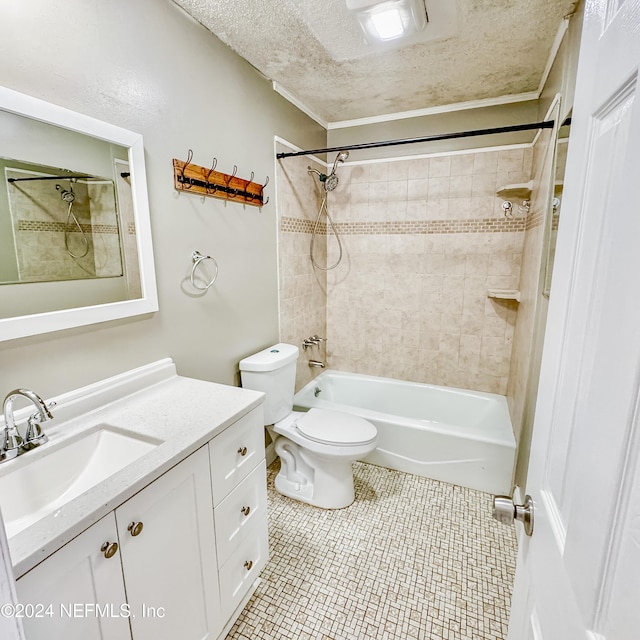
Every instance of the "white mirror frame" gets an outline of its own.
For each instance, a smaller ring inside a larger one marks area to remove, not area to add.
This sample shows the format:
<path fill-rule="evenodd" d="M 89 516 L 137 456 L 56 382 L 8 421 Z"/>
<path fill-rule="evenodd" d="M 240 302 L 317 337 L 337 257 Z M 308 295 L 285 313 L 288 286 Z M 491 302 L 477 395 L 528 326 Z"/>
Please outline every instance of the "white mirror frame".
<path fill-rule="evenodd" d="M 4 87 L 0 87 L 0 109 L 5 111 L 64 128 L 128 148 L 129 152 L 129 169 L 131 174 L 134 215 L 142 294 L 140 298 L 109 303 L 0 319 L 0 341 L 8 340 L 154 312 L 158 310 L 158 303 L 154 264 L 144 156 L 143 140 L 141 135 L 122 128 L 15 91 Z"/>

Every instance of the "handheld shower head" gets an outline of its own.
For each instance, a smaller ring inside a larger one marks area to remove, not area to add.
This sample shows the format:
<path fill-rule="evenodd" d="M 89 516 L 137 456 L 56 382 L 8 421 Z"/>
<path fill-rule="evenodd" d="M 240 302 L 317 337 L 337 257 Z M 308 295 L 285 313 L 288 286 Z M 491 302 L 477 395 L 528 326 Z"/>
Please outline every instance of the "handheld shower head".
<path fill-rule="evenodd" d="M 342 151 L 337 154 L 337 155 L 335 159 L 331 173 L 332 174 L 334 174 L 336 170 L 338 162 L 345 162 L 349 156 L 349 152 L 347 151 Z"/>

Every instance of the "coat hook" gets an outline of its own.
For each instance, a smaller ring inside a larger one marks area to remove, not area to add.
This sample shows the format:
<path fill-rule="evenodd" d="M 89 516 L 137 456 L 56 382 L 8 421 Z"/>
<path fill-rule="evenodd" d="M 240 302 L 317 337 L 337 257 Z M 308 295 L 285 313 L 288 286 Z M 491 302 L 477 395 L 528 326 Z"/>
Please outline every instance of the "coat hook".
<path fill-rule="evenodd" d="M 262 198 L 265 198 L 264 197 L 264 190 L 267 186 L 269 183 L 269 177 L 267 174 L 264 184 L 262 188 Z M 270 198 L 268 196 L 265 201 L 264 199 L 261 206 L 268 204 Z"/>
<path fill-rule="evenodd" d="M 206 177 L 206 183 L 205 187 L 206 193 L 211 195 L 215 194 L 218 188 L 216 184 L 210 184 L 209 180 L 211 175 L 214 171 L 217 165 L 217 158 L 214 156 L 211 169 L 207 172 Z M 211 191 L 210 189 L 211 186 Z"/>
<path fill-rule="evenodd" d="M 234 167 L 233 172 L 229 177 L 229 179 L 225 181 L 227 186 L 227 191 L 228 197 L 235 198 L 238 194 L 238 190 L 236 189 L 231 189 L 229 186 L 232 179 L 236 176 L 238 167 L 234 163 Z"/>
<path fill-rule="evenodd" d="M 248 189 L 250 184 L 252 184 L 255 175 L 253 171 L 252 171 L 249 179 L 244 189 L 245 191 L 245 198 L 248 200 L 253 201 L 257 195 L 250 193 Z"/>
<path fill-rule="evenodd" d="M 190 164 L 193 158 L 193 153 L 192 149 L 188 149 L 188 155 L 186 163 L 183 166 L 181 174 L 181 183 L 186 184 L 188 180 L 189 185 L 184 188 L 189 189 L 193 186 L 193 182 L 185 177 L 185 170 Z"/>

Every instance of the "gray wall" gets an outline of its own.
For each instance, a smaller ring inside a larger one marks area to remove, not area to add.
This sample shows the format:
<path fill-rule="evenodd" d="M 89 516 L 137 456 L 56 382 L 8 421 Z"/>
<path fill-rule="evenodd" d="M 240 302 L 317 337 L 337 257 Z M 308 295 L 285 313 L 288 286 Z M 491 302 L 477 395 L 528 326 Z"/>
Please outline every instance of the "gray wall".
<path fill-rule="evenodd" d="M 537 121 L 538 111 L 538 101 L 532 100 L 516 103 L 462 110 L 337 129 L 330 129 L 328 133 L 328 143 L 331 148 L 354 144 L 430 136 L 434 135 L 515 125 Z M 457 150 L 469 150 L 491 146 L 506 145 L 532 142 L 536 131 L 529 131 L 455 139 L 425 143 L 419 143 L 362 150 L 355 150 L 350 153 L 350 161 L 377 158 L 387 158 L 429 153 L 445 153 Z"/>
<path fill-rule="evenodd" d="M 46 0 L 23 0 L 0 7 L 0 84 L 143 134 L 144 138 L 160 310 L 157 314 L 0 343 L 0 395 L 17 386 L 28 386 L 47 397 L 167 356 L 175 358 L 180 374 L 234 384 L 238 359 L 278 339 L 276 224 L 273 183 L 275 169 L 273 135 L 279 135 L 305 148 L 322 146 L 327 142 L 324 130 L 273 91 L 269 82 L 169 0 L 66 0 L 62 4 Z M 235 163 L 242 178 L 254 171 L 259 182 L 269 175 L 272 183 L 266 190 L 272 202 L 262 209 L 177 193 L 173 188 L 172 158 L 186 159 L 188 148 L 194 149 L 194 163 L 208 166 L 216 155 L 220 171 L 231 173 Z M 193 297 L 183 282 L 188 277 L 193 249 L 215 256 L 221 269 L 218 282 L 205 296 Z"/>

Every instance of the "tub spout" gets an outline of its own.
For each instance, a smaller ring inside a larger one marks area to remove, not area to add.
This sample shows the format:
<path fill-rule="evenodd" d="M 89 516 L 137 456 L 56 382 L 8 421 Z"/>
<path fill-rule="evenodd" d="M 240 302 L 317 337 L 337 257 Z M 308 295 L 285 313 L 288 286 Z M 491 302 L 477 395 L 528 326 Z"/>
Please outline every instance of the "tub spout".
<path fill-rule="evenodd" d="M 314 367 L 325 368 L 325 363 L 320 361 L 314 360 L 309 360 L 308 363 L 310 367 Z"/>

